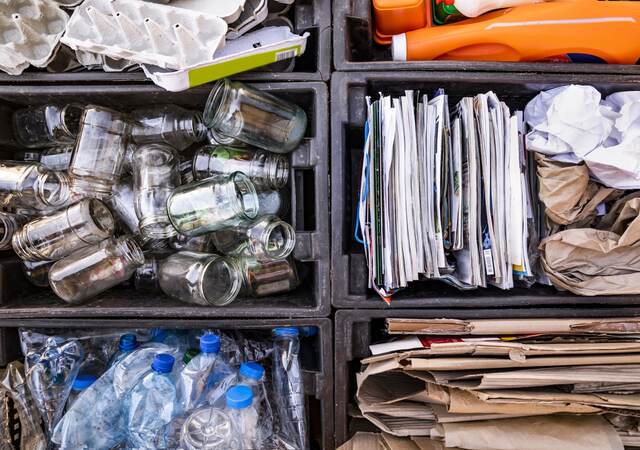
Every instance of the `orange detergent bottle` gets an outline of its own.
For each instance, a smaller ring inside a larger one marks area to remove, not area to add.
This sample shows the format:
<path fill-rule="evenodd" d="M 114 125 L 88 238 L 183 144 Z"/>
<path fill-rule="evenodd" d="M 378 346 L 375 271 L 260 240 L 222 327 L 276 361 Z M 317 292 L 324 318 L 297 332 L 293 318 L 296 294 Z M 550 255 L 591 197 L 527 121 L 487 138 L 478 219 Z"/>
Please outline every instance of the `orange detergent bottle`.
<path fill-rule="evenodd" d="M 640 1 L 557 0 L 548 2 L 520 6 L 492 12 L 476 18 L 436 27 L 427 27 L 393 36 L 392 51 L 394 60 L 450 60 L 507 61 L 602 62 L 620 64 L 635 64 L 640 57 Z"/>

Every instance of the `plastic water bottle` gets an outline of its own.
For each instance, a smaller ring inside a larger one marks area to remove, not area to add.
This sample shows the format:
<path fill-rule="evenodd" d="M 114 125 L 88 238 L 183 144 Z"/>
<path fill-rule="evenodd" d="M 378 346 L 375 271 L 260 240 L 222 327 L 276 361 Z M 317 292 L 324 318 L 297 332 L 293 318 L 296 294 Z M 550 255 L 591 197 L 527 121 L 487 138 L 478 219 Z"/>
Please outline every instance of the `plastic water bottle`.
<path fill-rule="evenodd" d="M 233 430 L 235 443 L 230 448 L 242 450 L 251 450 L 261 448 L 258 443 L 258 421 L 259 417 L 258 413 L 253 405 L 253 393 L 250 387 L 243 385 L 236 385 L 228 390 L 226 396 L 226 411 L 229 416 Z"/>
<path fill-rule="evenodd" d="M 150 366 L 153 360 L 158 353 L 168 353 L 177 356 L 177 350 L 164 344 L 150 342 L 140 347 L 125 357 L 113 367 L 113 386 L 116 392 L 116 395 L 120 398 L 127 394 L 142 377 L 151 371 Z"/>
<path fill-rule="evenodd" d="M 125 357 L 138 347 L 138 343 L 137 338 L 135 334 L 125 334 L 120 337 L 119 343 L 118 350 L 111 358 L 109 362 L 108 367 L 110 367 L 119 362 Z"/>
<path fill-rule="evenodd" d="M 97 380 L 97 376 L 92 374 L 85 373 L 81 373 L 77 375 L 77 376 L 72 385 L 71 391 L 68 398 L 66 407 L 68 412 L 71 407 L 77 398 L 89 387 Z"/>
<path fill-rule="evenodd" d="M 231 424 L 231 419 L 225 411 L 219 408 L 209 407 L 204 407 L 195 410 L 187 417 L 182 426 L 180 436 L 180 448 L 187 450 L 232 450 L 238 441 L 234 441 L 234 430 Z"/>
<path fill-rule="evenodd" d="M 220 340 L 218 335 L 211 333 L 206 333 L 200 339 L 200 353 L 192 358 L 184 368 L 180 374 L 177 384 L 177 389 L 178 407 L 181 412 L 187 412 L 198 406 L 203 400 L 203 394 L 207 391 L 209 387 L 213 387 L 219 380 L 216 371 L 219 362 Z"/>
<path fill-rule="evenodd" d="M 300 344 L 299 339 L 299 329 L 291 327 L 274 328 L 272 333 L 274 341 L 273 354 L 273 390 L 280 426 L 278 438 L 285 442 L 285 447 L 298 450 L 304 450 L 308 448 L 307 439 L 304 390 L 299 357 Z"/>
<path fill-rule="evenodd" d="M 272 447 L 271 443 L 273 436 L 273 416 L 271 408 L 267 398 L 267 394 L 264 384 L 264 376 L 265 370 L 261 365 L 255 362 L 241 363 L 238 379 L 240 384 L 251 388 L 253 393 L 253 405 L 260 417 L 261 426 L 257 431 L 257 440 L 258 448 L 268 448 Z"/>
<path fill-rule="evenodd" d="M 174 356 L 164 353 L 156 355 L 151 366 L 152 371 L 142 378 L 133 388 L 130 395 L 128 405 L 128 428 L 127 447 L 135 449 L 167 449 L 166 427 L 171 421 L 176 409 L 176 388 L 170 376 L 175 360 Z"/>

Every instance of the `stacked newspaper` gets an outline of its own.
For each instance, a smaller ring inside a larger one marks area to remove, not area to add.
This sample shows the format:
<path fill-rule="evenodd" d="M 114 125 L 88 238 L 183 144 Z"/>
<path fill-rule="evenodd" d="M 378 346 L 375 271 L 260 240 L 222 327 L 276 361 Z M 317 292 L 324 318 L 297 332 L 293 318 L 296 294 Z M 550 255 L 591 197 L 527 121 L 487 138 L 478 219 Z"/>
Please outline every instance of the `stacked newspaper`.
<path fill-rule="evenodd" d="M 396 437 L 420 437 L 438 441 L 448 448 L 520 450 L 552 449 L 575 450 L 620 450 L 627 446 L 640 446 L 640 319 L 634 318 L 608 319 L 447 320 L 387 319 L 388 333 L 403 335 L 371 346 L 372 356 L 362 361 L 364 369 L 357 377 L 358 386 L 357 399 L 362 414 L 382 431 Z"/>
<path fill-rule="evenodd" d="M 491 92 L 462 99 L 450 113 L 448 96 L 441 89 L 432 98 L 409 90 L 400 98 L 382 96 L 376 102 L 368 98 L 368 115 L 357 221 L 369 268 L 369 286 L 376 289 L 387 302 L 395 291 L 419 279 L 439 279 L 461 289 L 470 289 L 492 285 L 505 289 L 512 288 L 519 279 L 528 285 L 535 281 L 529 249 L 536 247 L 538 235 L 535 225 L 539 209 L 535 187 L 530 180 L 535 178 L 535 166 L 529 153 L 524 151 L 524 126 L 521 112 L 513 112 Z"/>

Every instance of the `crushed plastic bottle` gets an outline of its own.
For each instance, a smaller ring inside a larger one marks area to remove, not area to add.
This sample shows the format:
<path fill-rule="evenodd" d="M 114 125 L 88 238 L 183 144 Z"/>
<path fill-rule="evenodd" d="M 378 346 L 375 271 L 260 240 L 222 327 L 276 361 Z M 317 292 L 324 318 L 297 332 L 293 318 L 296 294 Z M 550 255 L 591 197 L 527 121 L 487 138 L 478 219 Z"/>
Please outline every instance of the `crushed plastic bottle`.
<path fill-rule="evenodd" d="M 118 350 L 111 358 L 108 364 L 108 367 L 111 367 L 119 362 L 123 359 L 138 347 L 138 343 L 137 338 L 135 334 L 128 333 L 121 336 L 119 340 Z"/>
<path fill-rule="evenodd" d="M 88 373 L 79 373 L 74 381 L 72 385 L 71 391 L 68 399 L 66 408 L 69 409 L 80 395 L 96 381 L 98 377 L 96 375 Z"/>

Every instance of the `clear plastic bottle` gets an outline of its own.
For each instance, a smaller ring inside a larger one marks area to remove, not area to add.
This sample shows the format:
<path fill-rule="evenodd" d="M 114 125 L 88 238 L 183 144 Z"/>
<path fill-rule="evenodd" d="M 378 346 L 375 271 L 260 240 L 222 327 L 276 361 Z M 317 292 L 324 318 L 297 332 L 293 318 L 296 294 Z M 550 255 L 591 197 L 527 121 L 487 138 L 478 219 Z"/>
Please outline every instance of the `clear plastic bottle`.
<path fill-rule="evenodd" d="M 39 161 L 45 169 L 56 171 L 64 171 L 68 170 L 75 145 L 71 144 L 67 144 L 48 148 L 43 151 L 40 156 Z"/>
<path fill-rule="evenodd" d="M 288 292 L 299 286 L 299 280 L 296 265 L 291 257 L 274 260 L 264 260 L 260 261 L 253 257 L 239 257 L 236 262 L 243 272 L 243 280 L 242 295 L 247 295 L 255 297 L 261 297 Z"/>
<path fill-rule="evenodd" d="M 278 434 L 279 439 L 286 443 L 286 447 L 291 449 L 304 450 L 308 448 L 304 390 L 302 374 L 299 359 L 300 344 L 299 339 L 299 329 L 292 327 L 281 327 L 273 329 L 273 352 L 272 356 L 273 362 L 272 374 L 273 378 L 273 395 L 276 405 L 274 409 L 279 416 L 280 428 Z"/>
<path fill-rule="evenodd" d="M 259 260 L 270 260 L 286 258 L 291 254 L 295 246 L 295 231 L 291 225 L 281 220 L 275 216 L 271 215 L 260 217 L 251 222 L 244 223 L 235 228 L 219 230 L 211 234 L 211 238 L 217 250 L 226 255 L 241 256 L 252 256 Z"/>
<path fill-rule="evenodd" d="M 70 196 L 69 179 L 65 173 L 47 170 L 41 164 L 36 162 L 0 161 L 0 206 L 7 207 L 19 207 L 38 210 L 49 210 L 53 208 L 58 208 L 68 203 Z"/>
<path fill-rule="evenodd" d="M 219 179 L 215 178 L 200 181 L 177 188 L 169 198 L 167 202 L 167 211 L 172 223 L 178 232 L 187 236 L 197 236 L 228 227 L 233 227 L 255 218 L 258 210 L 258 198 L 253 184 L 246 175 L 237 172 L 227 177 Z"/>
<path fill-rule="evenodd" d="M 267 215 L 274 215 L 280 217 L 284 217 L 289 213 L 291 202 L 291 197 L 289 191 L 285 189 L 279 190 L 267 190 L 258 192 L 258 196 L 259 208 L 257 216 L 259 217 Z"/>
<path fill-rule="evenodd" d="M 42 217 L 29 222 L 13 235 L 12 244 L 14 250 L 19 257 L 27 261 L 50 260 L 58 260 L 81 248 L 95 244 L 113 235 L 115 223 L 110 211 L 103 203 L 95 199 L 85 199 L 51 215 Z"/>
<path fill-rule="evenodd" d="M 51 287 L 57 296 L 69 303 L 76 304 L 93 297 L 129 279 L 133 274 L 136 268 L 144 263 L 144 257 L 142 251 L 133 238 L 124 235 L 124 237 L 108 239 L 90 247 L 84 248 L 53 264 L 49 273 L 49 281 Z"/>
<path fill-rule="evenodd" d="M 182 371 L 176 385 L 177 391 L 177 400 L 178 410 L 182 413 L 188 412 L 197 407 L 203 402 L 205 391 L 211 388 L 217 382 L 219 377 L 216 373 L 219 363 L 220 337 L 212 333 L 206 333 L 200 339 L 200 353 L 191 359 Z"/>
<path fill-rule="evenodd" d="M 73 143 L 78 132 L 80 119 L 83 111 L 83 106 L 78 104 L 69 104 L 67 105 L 45 105 L 21 109 L 14 112 L 12 121 L 15 138 L 21 146 L 32 148 L 40 148 Z"/>
<path fill-rule="evenodd" d="M 251 450 L 261 448 L 258 441 L 259 427 L 259 415 L 253 404 L 253 393 L 250 387 L 243 385 L 237 385 L 232 387 L 227 391 L 226 398 L 226 411 L 230 418 L 236 443 L 230 447 L 240 450 Z"/>
<path fill-rule="evenodd" d="M 285 156 L 254 149 L 245 149 L 222 146 L 204 146 L 197 150 L 193 159 L 193 175 L 195 180 L 201 180 L 214 176 L 229 175 L 235 172 L 242 172 L 252 180 L 257 190 L 266 189 L 280 189 L 287 184 L 289 177 L 289 161 Z"/>
<path fill-rule="evenodd" d="M 22 261 L 22 269 L 28 281 L 34 285 L 40 287 L 49 287 L 49 283 L 48 276 L 50 268 L 54 261 L 43 260 L 45 261 L 26 261 Z"/>
<path fill-rule="evenodd" d="M 190 303 L 206 306 L 224 306 L 235 300 L 242 286 L 242 276 L 235 262 L 227 258 L 211 254 L 191 252 L 178 252 L 163 260 L 160 266 L 159 277 L 160 286 L 163 292 L 171 297 Z"/>
<path fill-rule="evenodd" d="M 68 398 L 66 408 L 69 409 L 80 395 L 97 380 L 97 376 L 93 374 L 83 373 L 79 373 L 76 377 L 72 385 L 71 391 Z"/>
<path fill-rule="evenodd" d="M 134 196 L 136 213 L 140 222 L 140 232 L 145 239 L 164 239 L 174 236 L 178 233 L 171 224 L 167 213 L 167 200 L 173 192 L 182 183 L 178 166 L 179 162 L 177 155 L 170 146 L 162 144 L 150 144 L 137 149 L 133 156 Z"/>
<path fill-rule="evenodd" d="M 213 129 L 216 135 L 231 137 L 259 148 L 277 153 L 288 153 L 296 148 L 304 136 L 307 124 L 307 118 L 305 112 L 298 106 L 267 93 L 256 90 L 238 82 L 233 82 L 226 79 L 217 82 L 213 88 L 207 100 L 203 117 L 204 122 L 207 127 Z"/>
<path fill-rule="evenodd" d="M 192 412 L 187 418 L 182 426 L 180 443 L 183 450 L 234 450 L 235 439 L 234 438 L 234 430 L 231 423 L 231 419 L 227 413 L 220 408 L 210 407 L 203 407 Z"/>
<path fill-rule="evenodd" d="M 26 217 L 22 215 L 3 212 L 0 212 L 0 250 L 6 250 L 11 248 L 11 244 L 12 238 L 16 231 L 27 221 Z"/>
<path fill-rule="evenodd" d="M 128 426 L 127 447 L 137 449 L 167 449 L 167 438 L 166 427 L 171 421 L 176 411 L 176 388 L 170 376 L 175 360 L 173 355 L 162 353 L 156 356 L 151 366 L 152 371 L 143 377 L 134 387 L 131 391 L 128 403 Z"/>
<path fill-rule="evenodd" d="M 105 198 L 111 195 L 115 184 L 120 176 L 129 132 L 129 124 L 126 116 L 115 111 L 94 105 L 88 105 L 83 112 L 77 141 L 69 168 L 69 174 L 71 178 L 71 188 L 75 193 L 99 198 Z"/>
<path fill-rule="evenodd" d="M 136 109 L 131 114 L 133 121 L 131 136 L 133 142 L 138 145 L 154 143 L 162 143 L 167 144 L 179 151 L 183 150 L 195 143 L 206 139 L 207 130 L 202 121 L 202 116 L 200 112 L 188 110 L 175 105 L 156 105 L 148 107 Z"/>
<path fill-rule="evenodd" d="M 135 334 L 128 333 L 121 336 L 119 340 L 118 351 L 111 357 L 107 367 L 111 367 L 119 362 L 133 352 L 139 345 Z"/>
<path fill-rule="evenodd" d="M 250 387 L 253 393 L 253 405 L 260 417 L 260 426 L 256 433 L 257 448 L 270 448 L 273 435 L 273 415 L 267 396 L 264 380 L 265 370 L 261 365 L 255 362 L 246 362 L 241 364 L 238 374 L 238 383 Z"/>

